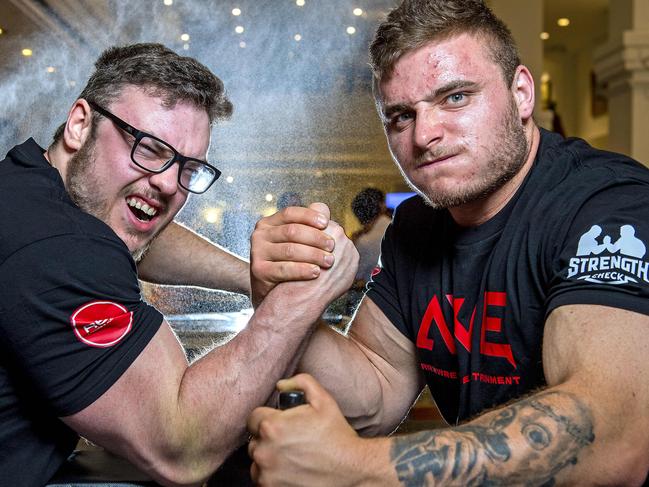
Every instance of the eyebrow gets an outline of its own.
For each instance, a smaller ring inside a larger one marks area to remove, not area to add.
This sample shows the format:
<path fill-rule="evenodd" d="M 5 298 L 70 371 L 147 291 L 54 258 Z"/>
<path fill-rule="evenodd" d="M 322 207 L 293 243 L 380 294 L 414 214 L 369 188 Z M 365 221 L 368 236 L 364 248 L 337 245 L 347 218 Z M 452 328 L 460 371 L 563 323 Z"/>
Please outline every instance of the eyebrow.
<path fill-rule="evenodd" d="M 434 100 L 456 90 L 469 88 L 476 89 L 479 85 L 477 82 L 462 79 L 449 82 L 434 90 L 425 97 L 426 100 Z M 382 114 L 385 120 L 389 119 L 393 114 L 409 110 L 411 105 L 400 103 L 391 105 L 387 106 L 382 110 Z"/>

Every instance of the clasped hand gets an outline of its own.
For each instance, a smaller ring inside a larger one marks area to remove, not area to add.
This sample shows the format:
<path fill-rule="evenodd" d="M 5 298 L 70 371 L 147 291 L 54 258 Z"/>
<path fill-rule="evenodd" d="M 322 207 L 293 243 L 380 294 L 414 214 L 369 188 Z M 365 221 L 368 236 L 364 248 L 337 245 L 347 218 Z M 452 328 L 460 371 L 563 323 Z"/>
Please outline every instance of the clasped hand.
<path fill-rule="evenodd" d="M 316 285 L 325 299 L 333 300 L 348 290 L 352 283 L 358 263 L 358 253 L 340 225 L 330 219 L 329 207 L 322 203 L 314 203 L 307 208 L 301 207 L 289 207 L 259 221 L 251 237 L 251 284 L 253 305 L 258 305 L 271 290 L 280 283 L 288 281 L 317 281 Z"/>

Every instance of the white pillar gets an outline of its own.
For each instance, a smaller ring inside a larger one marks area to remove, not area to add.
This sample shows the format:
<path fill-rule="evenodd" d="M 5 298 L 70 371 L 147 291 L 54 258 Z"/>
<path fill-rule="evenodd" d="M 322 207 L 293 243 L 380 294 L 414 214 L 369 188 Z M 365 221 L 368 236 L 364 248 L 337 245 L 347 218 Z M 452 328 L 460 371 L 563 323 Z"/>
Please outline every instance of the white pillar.
<path fill-rule="evenodd" d="M 649 2 L 645 0 L 609 0 L 609 39 L 606 44 L 596 49 L 594 55 L 594 68 L 599 85 L 605 88 L 608 95 L 609 117 L 609 146 L 611 150 L 627 154 L 649 166 Z"/>

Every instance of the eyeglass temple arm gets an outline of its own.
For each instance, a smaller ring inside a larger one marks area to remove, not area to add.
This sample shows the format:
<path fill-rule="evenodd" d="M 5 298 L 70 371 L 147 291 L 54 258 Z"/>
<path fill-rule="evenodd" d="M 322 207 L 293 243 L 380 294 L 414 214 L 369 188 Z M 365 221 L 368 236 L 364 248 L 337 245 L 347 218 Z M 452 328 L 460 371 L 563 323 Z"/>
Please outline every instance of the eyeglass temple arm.
<path fill-rule="evenodd" d="M 131 135 L 136 137 L 139 131 L 115 115 L 102 108 L 102 107 L 93 102 L 89 101 L 88 102 L 91 107 L 102 115 L 108 118 L 118 125 L 121 128 Z"/>

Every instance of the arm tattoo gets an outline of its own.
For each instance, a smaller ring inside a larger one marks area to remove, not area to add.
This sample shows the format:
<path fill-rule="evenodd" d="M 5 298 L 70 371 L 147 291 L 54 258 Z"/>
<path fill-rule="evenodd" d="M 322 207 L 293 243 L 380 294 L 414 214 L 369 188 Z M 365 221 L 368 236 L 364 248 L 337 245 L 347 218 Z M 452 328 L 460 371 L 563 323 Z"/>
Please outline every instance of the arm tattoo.
<path fill-rule="evenodd" d="M 555 483 L 554 476 L 568 466 L 576 464 L 581 450 L 594 441 L 593 422 L 589 408 L 576 396 L 565 392 L 551 391 L 537 394 L 485 415 L 466 425 L 450 429 L 423 432 L 394 438 L 391 450 L 391 458 L 402 486 L 409 487 L 436 485 L 481 486 L 509 486 L 513 485 L 550 487 Z"/>

